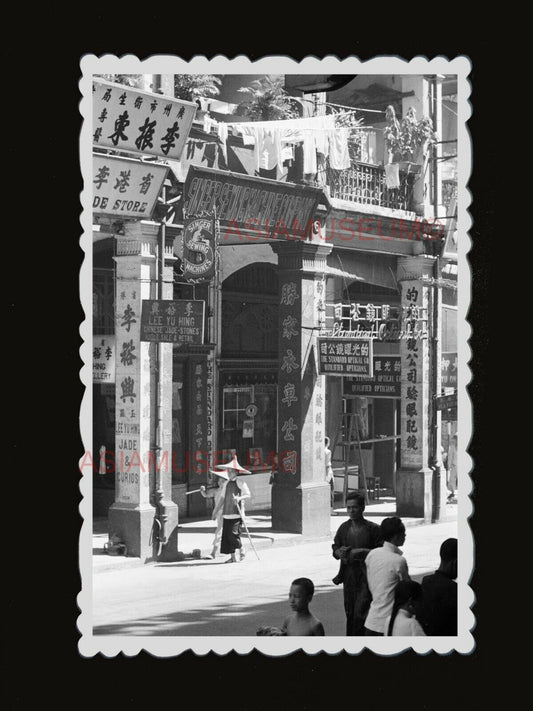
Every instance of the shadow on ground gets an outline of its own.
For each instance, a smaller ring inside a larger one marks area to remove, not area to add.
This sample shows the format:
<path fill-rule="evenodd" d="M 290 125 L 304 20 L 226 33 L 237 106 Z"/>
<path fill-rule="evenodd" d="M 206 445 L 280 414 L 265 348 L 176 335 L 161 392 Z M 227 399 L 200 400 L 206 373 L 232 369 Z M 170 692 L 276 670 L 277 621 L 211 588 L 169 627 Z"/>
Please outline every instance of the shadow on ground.
<path fill-rule="evenodd" d="M 243 600 L 226 605 L 215 605 L 208 607 L 196 608 L 119 623 L 95 626 L 92 633 L 96 635 L 177 636 L 255 636 L 258 628 L 263 625 L 280 626 L 290 611 L 288 600 L 284 599 L 273 602 L 247 602 L 243 592 Z M 322 621 L 327 636 L 343 636 L 345 632 L 345 624 L 342 587 L 338 588 L 329 585 L 317 586 L 310 608 L 314 615 Z"/>

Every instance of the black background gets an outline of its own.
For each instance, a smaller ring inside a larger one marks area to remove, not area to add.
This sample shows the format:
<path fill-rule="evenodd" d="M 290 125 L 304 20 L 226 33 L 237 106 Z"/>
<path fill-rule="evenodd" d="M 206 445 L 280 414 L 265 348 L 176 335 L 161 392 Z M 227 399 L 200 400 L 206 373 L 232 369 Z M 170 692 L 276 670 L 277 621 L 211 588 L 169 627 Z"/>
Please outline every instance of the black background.
<path fill-rule="evenodd" d="M 486 500 L 494 473 L 486 459 L 488 369 L 483 356 L 488 346 L 488 300 L 490 257 L 496 190 L 491 178 L 498 143 L 491 139 L 497 117 L 491 106 L 496 63 L 488 42 L 476 31 L 466 32 L 460 41 L 447 28 L 462 21 L 457 14 L 385 38 L 379 8 L 363 33 L 359 23 L 341 37 L 338 27 L 344 25 L 339 8 L 334 21 L 325 14 L 336 10 L 324 7 L 308 29 L 271 11 L 260 21 L 249 17 L 248 31 L 237 31 L 237 15 L 221 25 L 213 13 L 196 8 L 194 19 L 183 17 L 183 5 L 135 15 L 126 27 L 124 15 L 67 14 L 52 2 L 41 22 L 33 15 L 34 35 L 25 30 L 3 46 L 5 80 L 17 98 L 31 97 L 23 116 L 11 110 L 9 100 L 4 111 L 4 153 L 19 176 L 11 178 L 10 242 L 13 268 L 8 270 L 8 345 L 12 361 L 19 366 L 17 378 L 5 378 L 13 389 L 5 401 L 10 423 L 9 453 L 13 457 L 5 468 L 4 529 L 4 667 L 9 708 L 39 708 L 41 704 L 138 708 L 150 704 L 208 708 L 216 703 L 236 709 L 301 709 L 364 705 L 376 709 L 388 703 L 400 708 L 437 709 L 473 703 L 481 687 L 492 683 L 488 666 L 499 640 L 491 606 L 490 561 L 494 548 L 480 531 L 492 515 Z M 175 54 L 187 60 L 196 54 L 234 56 L 245 54 L 252 59 L 281 54 L 300 59 L 307 55 L 370 58 L 376 55 L 470 57 L 473 113 L 469 124 L 474 146 L 471 188 L 473 290 L 471 312 L 474 382 L 468 387 L 474 406 L 474 434 L 469 451 L 475 462 L 472 526 L 475 534 L 476 647 L 470 655 L 404 654 L 385 659 L 366 651 L 357 656 L 296 653 L 285 659 L 267 658 L 260 654 L 197 657 L 191 651 L 171 659 L 157 659 L 144 652 L 135 657 L 83 658 L 78 651 L 76 596 L 81 586 L 78 568 L 79 499 L 77 463 L 83 451 L 78 420 L 83 389 L 79 380 L 79 325 L 84 316 L 79 302 L 81 179 L 79 172 L 79 61 L 84 54 L 134 54 L 143 59 L 155 54 Z M 207 39 L 205 24 L 217 24 L 219 36 Z M 6 132 L 12 118 L 17 120 L 17 132 Z M 249 5 L 244 15 L 257 12 Z"/>

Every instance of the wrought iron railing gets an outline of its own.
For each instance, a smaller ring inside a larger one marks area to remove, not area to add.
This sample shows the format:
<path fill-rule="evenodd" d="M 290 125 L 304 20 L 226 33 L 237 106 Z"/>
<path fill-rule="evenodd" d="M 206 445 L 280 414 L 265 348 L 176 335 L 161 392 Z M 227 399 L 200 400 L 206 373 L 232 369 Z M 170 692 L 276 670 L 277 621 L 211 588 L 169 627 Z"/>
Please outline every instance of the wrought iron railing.
<path fill-rule="evenodd" d="M 406 211 L 412 210 L 413 196 L 413 184 L 417 175 L 399 170 L 399 180 L 400 184 L 398 188 L 388 188 L 386 184 L 385 171 L 382 166 L 358 162 L 352 164 L 351 168 L 343 170 L 328 170 L 328 181 L 331 197 L 361 204 L 398 209 Z"/>

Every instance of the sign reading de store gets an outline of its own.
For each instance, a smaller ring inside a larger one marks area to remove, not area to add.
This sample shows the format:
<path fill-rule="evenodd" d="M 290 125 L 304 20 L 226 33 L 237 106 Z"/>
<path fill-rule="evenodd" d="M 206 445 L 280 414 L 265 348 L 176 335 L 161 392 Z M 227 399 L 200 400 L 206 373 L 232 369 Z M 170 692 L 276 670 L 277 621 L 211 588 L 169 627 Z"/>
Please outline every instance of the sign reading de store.
<path fill-rule="evenodd" d="M 205 302 L 198 300 L 143 300 L 142 305 L 140 341 L 173 343 L 179 345 L 198 345 L 203 343 Z"/>
<path fill-rule="evenodd" d="M 117 84 L 99 80 L 93 82 L 93 146 L 178 160 L 188 137 L 197 106 L 193 103 L 134 89 Z"/>
<path fill-rule="evenodd" d="M 168 170 L 168 166 L 149 162 L 145 162 L 101 154 L 93 154 L 93 213 L 111 215 L 124 218 L 141 218 L 146 220 L 150 219 L 163 183 Z"/>
<path fill-rule="evenodd" d="M 343 379 L 343 396 L 388 397 L 401 398 L 401 357 L 388 355 L 373 355 L 373 371 L 374 373 L 372 378 L 357 376 Z"/>
<path fill-rule="evenodd" d="M 368 376 L 373 376 L 373 344 L 371 340 L 336 338 L 318 338 L 319 374 L 345 376 L 349 375 Z"/>

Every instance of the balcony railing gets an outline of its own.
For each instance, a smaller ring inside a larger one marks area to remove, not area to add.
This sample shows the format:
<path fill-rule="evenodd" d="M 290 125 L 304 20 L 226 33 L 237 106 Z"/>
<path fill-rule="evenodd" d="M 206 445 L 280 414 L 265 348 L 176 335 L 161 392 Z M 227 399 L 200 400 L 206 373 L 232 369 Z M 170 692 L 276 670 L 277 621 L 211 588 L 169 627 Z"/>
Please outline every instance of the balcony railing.
<path fill-rule="evenodd" d="M 414 173 L 409 173 L 399 170 L 400 187 L 392 189 L 386 187 L 385 171 L 382 166 L 358 162 L 352 164 L 351 168 L 343 170 L 329 170 L 327 174 L 331 197 L 360 204 L 383 207 L 407 211 L 412 210 L 413 185 L 416 177 Z"/>

